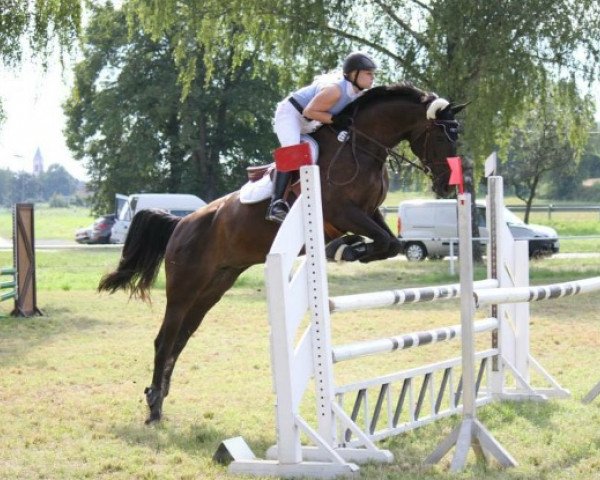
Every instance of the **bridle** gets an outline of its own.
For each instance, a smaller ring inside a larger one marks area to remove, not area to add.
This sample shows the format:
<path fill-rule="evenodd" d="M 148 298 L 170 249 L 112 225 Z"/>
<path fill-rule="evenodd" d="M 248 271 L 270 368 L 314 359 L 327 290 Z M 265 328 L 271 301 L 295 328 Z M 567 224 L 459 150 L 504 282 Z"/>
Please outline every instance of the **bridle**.
<path fill-rule="evenodd" d="M 328 182 L 337 186 L 343 186 L 348 184 L 355 180 L 359 172 L 359 163 L 356 154 L 357 150 L 367 154 L 380 162 L 381 166 L 385 164 L 388 157 L 392 157 L 398 164 L 406 163 L 427 175 L 433 182 L 434 178 L 432 168 L 427 165 L 420 164 L 395 151 L 392 147 L 388 147 L 371 136 L 357 129 L 352 124 L 348 130 L 349 135 L 341 143 L 338 149 L 330 162 L 327 174 L 327 178 Z M 446 137 L 452 144 L 456 144 L 458 137 L 459 122 L 455 120 L 430 119 L 424 127 L 412 133 L 409 142 L 411 145 L 425 135 L 423 151 L 423 157 L 427 160 L 427 153 L 429 145 L 430 135 L 434 128 L 442 128 Z M 356 171 L 350 180 L 342 183 L 335 183 L 331 178 L 331 169 L 343 149 L 350 142 L 352 154 L 356 167 Z M 359 135 L 370 143 L 379 147 L 386 153 L 382 160 L 380 156 L 356 144 L 356 139 Z M 441 160 L 431 160 L 432 166 L 447 160 L 443 159 Z M 356 109 L 352 116 L 352 121 L 356 114 Z M 331 125 L 330 127 L 336 134 L 337 132 Z"/>

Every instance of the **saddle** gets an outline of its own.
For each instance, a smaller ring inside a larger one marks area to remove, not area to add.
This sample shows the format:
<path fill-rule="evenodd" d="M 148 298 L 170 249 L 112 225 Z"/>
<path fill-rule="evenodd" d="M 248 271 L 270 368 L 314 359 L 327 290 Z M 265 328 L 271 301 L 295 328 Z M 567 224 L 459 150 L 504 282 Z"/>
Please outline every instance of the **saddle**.
<path fill-rule="evenodd" d="M 247 167 L 247 176 L 250 184 L 260 181 L 267 176 L 269 176 L 272 182 L 276 171 L 274 163 L 264 165 Z M 293 173 L 292 178 L 285 191 L 282 199 L 291 207 L 296 199 L 299 197 L 301 190 L 298 171 Z M 327 222 L 325 222 L 324 227 L 325 233 L 329 239 L 335 239 L 343 236 L 345 234 L 340 231 Z"/>
<path fill-rule="evenodd" d="M 265 176 L 269 176 L 273 182 L 276 171 L 274 162 L 266 165 L 254 166 L 250 166 L 246 168 L 248 178 L 249 182 L 256 182 L 263 179 Z M 298 171 L 293 173 L 291 181 L 290 181 L 283 195 L 283 200 L 291 207 L 296 198 L 300 195 L 300 184 Z"/>

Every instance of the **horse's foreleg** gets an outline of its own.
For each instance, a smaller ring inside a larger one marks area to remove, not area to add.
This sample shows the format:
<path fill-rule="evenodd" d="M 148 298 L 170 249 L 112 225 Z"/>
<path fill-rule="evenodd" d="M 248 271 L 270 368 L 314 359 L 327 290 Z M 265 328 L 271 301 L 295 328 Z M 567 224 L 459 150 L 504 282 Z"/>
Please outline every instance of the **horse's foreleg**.
<path fill-rule="evenodd" d="M 400 252 L 401 248 L 401 244 L 397 237 L 392 231 L 389 227 L 383 215 L 378 208 L 374 213 L 372 217 L 375 222 L 384 230 L 386 231 L 390 238 L 389 247 L 383 258 L 389 258 L 397 256 Z"/>
<path fill-rule="evenodd" d="M 371 216 L 354 206 L 351 206 L 344 209 L 344 214 L 342 218 L 337 220 L 335 225 L 338 229 L 356 234 L 365 236 L 372 239 L 373 243 L 365 243 L 352 246 L 350 254 L 343 258 L 352 261 L 358 260 L 362 262 L 368 262 L 387 258 L 399 254 L 400 244 L 398 240 L 393 234 L 383 219 L 382 215 L 378 212 Z"/>

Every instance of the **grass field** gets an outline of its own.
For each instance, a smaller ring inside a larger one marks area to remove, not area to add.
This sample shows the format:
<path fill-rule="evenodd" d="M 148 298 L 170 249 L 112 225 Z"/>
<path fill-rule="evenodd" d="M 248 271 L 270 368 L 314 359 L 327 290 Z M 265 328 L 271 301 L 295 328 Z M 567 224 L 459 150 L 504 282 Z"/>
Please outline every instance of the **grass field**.
<path fill-rule="evenodd" d="M 100 276 L 115 266 L 120 252 L 100 249 L 92 251 L 38 251 L 38 303 L 45 316 L 27 319 L 0 318 L 0 412 L 0 479 L 232 479 L 223 467 L 210 460 L 220 440 L 242 434 L 259 457 L 275 440 L 275 431 L 268 340 L 268 330 L 262 266 L 250 268 L 208 316 L 183 353 L 175 372 L 171 394 L 165 403 L 165 420 L 158 426 L 145 427 L 146 408 L 142 392 L 152 374 L 153 341 L 160 324 L 165 303 L 162 274 L 153 295 L 153 305 L 128 300 L 126 294 L 100 295 L 94 291 Z M 578 401 L 600 378 L 600 295 L 591 295 L 532 304 L 532 352 L 545 368 L 574 395 L 570 399 L 543 403 L 495 403 L 480 410 L 481 421 L 520 463 L 515 469 L 502 470 L 471 464 L 465 472 L 454 476 L 446 472 L 448 462 L 427 471 L 421 462 L 459 420 L 454 417 L 382 443 L 395 454 L 395 464 L 362 466 L 360 478 L 390 480 L 476 479 L 523 480 L 600 479 L 600 399 L 586 407 Z M 459 323 L 457 301 L 342 314 L 333 317 L 336 343 L 371 338 Z M 368 265 L 329 265 L 330 293 L 335 294 L 454 282 L 445 263 L 384 261 Z M 439 355 L 457 355 L 458 343 L 449 343 L 348 363 L 338 376 L 369 376 L 431 361 Z M 600 258 L 580 260 L 549 259 L 532 262 L 531 283 L 545 283 L 600 275 Z M 0 252 L 0 265 L 10 264 L 10 252 Z M 310 417 L 311 397 L 303 407 L 303 413 Z M 0 303 L 0 313 L 7 313 L 10 303 Z M 476 275 L 483 278 L 485 269 L 478 267 Z"/>
<path fill-rule="evenodd" d="M 59 208 L 50 208 L 46 205 L 35 204 L 35 234 L 37 239 L 52 240 L 66 240 L 73 241 L 76 229 L 89 226 L 93 223 L 95 217 L 91 216 L 89 209 L 81 207 Z M 0 208 L 0 238 L 11 238 L 12 234 L 12 210 L 5 208 Z"/>

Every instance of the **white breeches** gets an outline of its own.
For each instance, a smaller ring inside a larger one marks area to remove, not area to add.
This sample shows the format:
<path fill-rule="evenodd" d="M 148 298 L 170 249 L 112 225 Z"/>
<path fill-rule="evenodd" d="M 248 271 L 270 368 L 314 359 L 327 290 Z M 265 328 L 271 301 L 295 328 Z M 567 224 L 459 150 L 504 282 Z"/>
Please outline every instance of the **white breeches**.
<path fill-rule="evenodd" d="M 274 130 L 282 147 L 299 144 L 301 140 L 301 134 L 311 133 L 316 130 L 321 124 L 320 122 L 306 120 L 286 98 L 278 104 L 273 122 Z"/>

